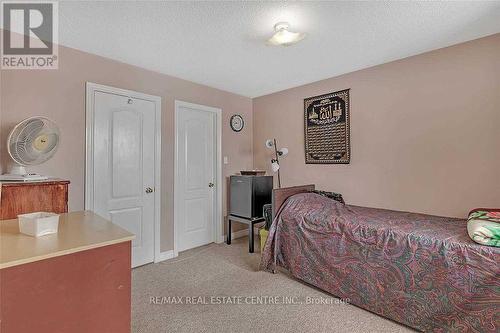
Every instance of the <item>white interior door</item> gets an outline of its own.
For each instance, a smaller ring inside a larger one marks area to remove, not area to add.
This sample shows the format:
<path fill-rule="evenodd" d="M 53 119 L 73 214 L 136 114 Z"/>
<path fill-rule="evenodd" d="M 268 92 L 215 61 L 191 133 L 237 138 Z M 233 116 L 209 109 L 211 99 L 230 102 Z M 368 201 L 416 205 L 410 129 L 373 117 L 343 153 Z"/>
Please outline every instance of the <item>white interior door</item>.
<path fill-rule="evenodd" d="M 216 114 L 196 105 L 178 104 L 176 108 L 177 123 L 177 183 L 179 187 L 176 191 L 176 212 L 177 223 L 176 221 L 177 251 L 181 251 L 210 243 L 215 241 L 214 218 L 216 207 L 215 195 L 216 183 Z"/>
<path fill-rule="evenodd" d="M 94 167 L 93 174 L 94 179 L 93 200 L 94 211 L 98 214 L 121 226 L 136 236 L 132 243 L 132 268 L 154 261 L 155 179 L 155 102 L 147 100 L 132 98 L 117 94 L 96 91 L 94 97 L 94 129 L 93 152 Z"/>

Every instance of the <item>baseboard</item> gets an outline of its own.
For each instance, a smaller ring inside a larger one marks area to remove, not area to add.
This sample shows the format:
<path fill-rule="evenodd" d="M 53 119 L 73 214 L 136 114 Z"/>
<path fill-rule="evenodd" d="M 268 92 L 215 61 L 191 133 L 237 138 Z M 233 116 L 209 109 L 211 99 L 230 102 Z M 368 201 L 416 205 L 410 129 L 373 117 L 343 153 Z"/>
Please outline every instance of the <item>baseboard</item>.
<path fill-rule="evenodd" d="M 171 251 L 166 251 L 159 253 L 159 255 L 155 260 L 154 262 L 157 263 L 176 257 L 173 250 L 169 250 Z"/>
<path fill-rule="evenodd" d="M 231 233 L 231 239 L 236 239 L 248 236 L 248 229 L 244 229 L 234 232 Z M 258 227 L 254 227 L 254 235 L 258 235 L 259 233 L 259 229 Z M 223 235 L 223 239 L 220 241 L 221 243 L 225 241 L 227 237 L 226 235 L 227 234 Z"/>
<path fill-rule="evenodd" d="M 231 233 L 231 239 L 236 239 L 244 237 L 248 235 L 248 230 L 246 229 L 241 229 L 243 230 L 236 231 Z M 224 239 L 226 239 L 227 235 L 224 235 Z"/>

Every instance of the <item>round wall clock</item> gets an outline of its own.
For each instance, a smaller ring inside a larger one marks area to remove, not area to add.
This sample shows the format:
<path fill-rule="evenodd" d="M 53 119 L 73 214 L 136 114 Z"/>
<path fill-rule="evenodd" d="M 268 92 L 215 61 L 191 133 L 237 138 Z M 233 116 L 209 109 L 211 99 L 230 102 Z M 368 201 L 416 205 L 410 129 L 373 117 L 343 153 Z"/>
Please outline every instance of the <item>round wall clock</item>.
<path fill-rule="evenodd" d="M 241 115 L 235 114 L 237 115 L 233 115 L 230 120 L 230 125 L 233 131 L 238 132 L 239 132 L 243 129 L 244 125 L 244 121 Z"/>

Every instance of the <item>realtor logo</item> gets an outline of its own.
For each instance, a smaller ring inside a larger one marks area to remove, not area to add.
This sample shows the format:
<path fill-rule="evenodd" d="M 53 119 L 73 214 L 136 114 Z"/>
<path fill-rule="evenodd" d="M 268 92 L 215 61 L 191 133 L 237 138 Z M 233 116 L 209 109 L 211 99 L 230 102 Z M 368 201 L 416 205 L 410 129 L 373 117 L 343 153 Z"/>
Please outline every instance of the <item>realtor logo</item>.
<path fill-rule="evenodd" d="M 58 69 L 57 39 L 58 35 L 58 3 L 51 1 L 36 2 L 4 1 L 1 2 L 2 14 L 1 13 L 3 33 L 2 38 L 1 69 Z"/>

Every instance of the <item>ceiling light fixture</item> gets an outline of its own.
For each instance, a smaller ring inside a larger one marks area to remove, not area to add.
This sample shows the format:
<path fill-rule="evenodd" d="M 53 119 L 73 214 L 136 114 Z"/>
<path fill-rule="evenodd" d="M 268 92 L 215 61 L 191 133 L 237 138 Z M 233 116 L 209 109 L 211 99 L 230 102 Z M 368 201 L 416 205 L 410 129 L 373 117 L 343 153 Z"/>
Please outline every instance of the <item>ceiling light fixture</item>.
<path fill-rule="evenodd" d="M 275 34 L 266 42 L 270 45 L 279 46 L 279 45 L 284 46 L 289 46 L 294 44 L 304 39 L 306 35 L 304 33 L 294 32 L 289 31 L 290 26 L 288 22 L 280 22 L 274 25 Z"/>

